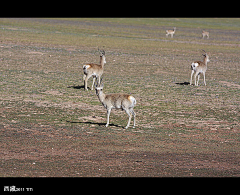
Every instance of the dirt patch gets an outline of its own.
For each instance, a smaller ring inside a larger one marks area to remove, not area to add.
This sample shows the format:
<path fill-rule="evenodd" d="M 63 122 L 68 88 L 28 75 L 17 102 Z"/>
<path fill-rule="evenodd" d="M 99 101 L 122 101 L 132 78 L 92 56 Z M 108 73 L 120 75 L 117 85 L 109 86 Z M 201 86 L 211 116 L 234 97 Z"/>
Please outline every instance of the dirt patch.
<path fill-rule="evenodd" d="M 240 89 L 240 85 L 233 83 L 225 81 L 218 81 L 221 83 L 229 87 L 234 87 Z"/>
<path fill-rule="evenodd" d="M 41 55 L 45 54 L 41 52 L 31 51 L 32 52 L 28 52 L 28 54 L 37 54 Z"/>
<path fill-rule="evenodd" d="M 86 116 L 82 117 L 79 117 L 78 120 L 86 122 L 89 121 L 99 122 L 97 123 L 105 122 L 106 119 L 101 117 L 95 116 Z"/>
<path fill-rule="evenodd" d="M 71 102 L 73 101 L 58 103 L 54 103 L 50 101 L 44 100 L 36 100 L 28 99 L 24 99 L 25 102 L 29 102 L 36 103 L 34 104 L 38 107 L 54 107 L 64 109 L 69 108 L 74 109 L 76 108 L 86 110 L 102 110 L 102 107 L 99 105 L 93 107 L 92 105 L 92 107 L 85 103 L 79 102 Z"/>
<path fill-rule="evenodd" d="M 239 154 L 236 152 L 214 152 L 210 151 L 203 153 L 184 152 L 167 150 L 172 148 L 177 140 L 172 140 L 172 134 L 168 140 L 163 140 L 162 136 L 156 137 L 147 135 L 146 133 L 139 133 L 127 131 L 115 132 L 112 130 L 102 133 L 107 130 L 96 131 L 94 127 L 90 127 L 85 130 L 72 128 L 56 128 L 50 125 L 48 126 L 32 125 L 31 129 L 26 127 L 18 128 L 13 126 L 2 129 L 1 134 L 4 138 L 0 145 L 5 149 L 1 151 L 1 156 L 5 158 L 0 159 L 1 166 L 0 171 L 7 176 L 66 176 L 74 177 L 78 176 L 101 177 L 137 177 L 190 176 L 240 176 Z M 89 120 L 97 122 L 103 119 L 99 117 L 81 117 L 80 119 L 89 121 Z M 146 141 L 150 139 L 152 146 L 146 146 Z M 188 138 L 193 140 L 193 137 Z"/>
<path fill-rule="evenodd" d="M 61 93 L 57 90 L 49 90 L 42 93 L 53 95 L 63 95 L 63 93 Z"/>

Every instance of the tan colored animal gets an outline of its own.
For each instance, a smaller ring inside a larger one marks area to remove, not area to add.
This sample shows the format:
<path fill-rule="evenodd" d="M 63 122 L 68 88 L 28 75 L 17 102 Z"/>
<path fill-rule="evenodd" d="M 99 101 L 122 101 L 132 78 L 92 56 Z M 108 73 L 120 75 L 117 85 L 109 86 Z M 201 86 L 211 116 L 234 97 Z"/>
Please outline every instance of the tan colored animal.
<path fill-rule="evenodd" d="M 202 38 L 203 40 L 206 35 L 208 40 L 209 38 L 209 32 L 203 30 L 202 33 Z"/>
<path fill-rule="evenodd" d="M 192 72 L 191 74 L 190 85 L 192 85 L 192 77 L 195 71 L 195 85 L 198 86 L 199 78 L 200 78 L 200 74 L 202 73 L 204 78 L 204 83 L 206 87 L 205 74 L 205 73 L 207 69 L 207 63 L 210 62 L 209 57 L 205 51 L 203 50 L 206 53 L 201 55 L 205 56 L 204 57 L 203 62 L 201 61 L 196 61 L 191 64 L 191 68 Z M 198 75 L 198 79 L 196 83 L 196 78 Z"/>
<path fill-rule="evenodd" d="M 133 114 L 134 121 L 133 128 L 135 128 L 135 117 L 136 115 L 133 109 L 136 104 L 136 99 L 132 96 L 127 94 L 119 93 L 111 94 L 107 94 L 107 95 L 103 93 L 103 83 L 98 83 L 98 80 L 97 83 L 95 86 L 96 93 L 98 97 L 99 100 L 102 104 L 107 110 L 107 121 L 106 128 L 109 124 L 109 118 L 111 111 L 111 109 L 119 109 L 126 110 L 124 111 L 128 114 L 129 118 L 127 126 L 125 127 L 126 129 L 129 127 L 131 120 Z M 99 82 L 102 82 L 102 78 L 101 81 Z"/>
<path fill-rule="evenodd" d="M 175 34 L 176 28 L 175 26 L 173 30 L 166 30 L 166 36 L 167 38 L 170 33 L 171 37 L 172 39 L 174 34 Z"/>
<path fill-rule="evenodd" d="M 100 64 L 93 64 L 95 63 L 87 64 L 83 65 L 83 69 L 84 75 L 83 77 L 85 90 L 89 90 L 87 88 L 87 82 L 90 77 L 93 77 L 93 81 L 91 90 L 93 90 L 93 88 L 95 81 L 96 77 L 98 77 L 100 82 L 100 77 L 102 76 L 104 68 L 104 64 L 106 63 L 105 52 L 103 49 L 102 51 L 98 49 L 98 50 L 100 53 Z"/>

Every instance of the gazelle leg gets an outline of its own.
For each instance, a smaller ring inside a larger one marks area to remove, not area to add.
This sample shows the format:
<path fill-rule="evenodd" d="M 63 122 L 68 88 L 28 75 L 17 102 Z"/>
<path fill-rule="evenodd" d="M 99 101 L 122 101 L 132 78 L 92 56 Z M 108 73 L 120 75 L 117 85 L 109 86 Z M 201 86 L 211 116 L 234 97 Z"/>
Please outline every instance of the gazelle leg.
<path fill-rule="evenodd" d="M 198 86 L 199 78 L 200 78 L 200 74 L 198 74 L 197 86 Z"/>
<path fill-rule="evenodd" d="M 126 112 L 129 116 L 129 118 L 127 126 L 124 128 L 127 129 L 129 127 L 131 120 L 132 115 L 129 110 L 125 110 Z"/>
<path fill-rule="evenodd" d="M 133 116 L 134 122 L 133 128 L 135 128 L 135 118 L 136 114 L 135 113 L 132 108 L 131 110 L 130 110 Z"/>
<path fill-rule="evenodd" d="M 90 75 L 91 76 L 87 75 L 85 78 L 84 82 L 85 90 L 87 91 L 88 90 L 87 87 L 87 83 L 88 79 L 92 76 Z"/>
<path fill-rule="evenodd" d="M 84 84 L 85 86 L 85 81 L 86 75 L 84 73 L 83 78 Z"/>
<path fill-rule="evenodd" d="M 88 78 L 86 77 L 85 76 L 84 84 L 85 90 L 89 90 L 87 88 L 87 82 Z"/>
<path fill-rule="evenodd" d="M 111 111 L 111 109 L 108 109 L 107 112 L 107 122 L 106 127 L 108 127 L 109 123 L 109 118 Z"/>
<path fill-rule="evenodd" d="M 194 76 L 195 80 L 195 86 L 197 86 L 196 80 L 197 74 L 197 72 Z"/>
<path fill-rule="evenodd" d="M 95 81 L 95 79 L 97 78 L 93 77 L 93 81 L 91 90 L 93 90 L 93 88 Z"/>
<path fill-rule="evenodd" d="M 190 82 L 190 85 L 192 85 L 192 77 L 194 73 L 194 70 L 192 70 Z"/>
<path fill-rule="evenodd" d="M 98 83 L 100 83 L 100 81 L 101 75 L 100 75 L 96 78 L 98 78 Z"/>
<path fill-rule="evenodd" d="M 97 78 L 98 83 L 100 83 L 100 80 L 101 76 L 100 74 Z"/>
<path fill-rule="evenodd" d="M 205 86 L 206 86 L 205 75 L 204 71 L 203 73 L 204 81 Z"/>

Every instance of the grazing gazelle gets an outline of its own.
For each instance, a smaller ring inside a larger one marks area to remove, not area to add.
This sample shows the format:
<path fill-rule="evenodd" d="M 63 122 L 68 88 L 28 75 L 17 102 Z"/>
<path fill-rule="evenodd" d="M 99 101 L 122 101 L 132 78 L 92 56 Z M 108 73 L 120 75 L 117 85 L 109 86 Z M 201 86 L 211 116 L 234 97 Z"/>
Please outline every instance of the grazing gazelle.
<path fill-rule="evenodd" d="M 98 49 L 98 50 L 100 53 L 100 64 L 93 64 L 95 63 L 87 64 L 83 65 L 83 69 L 84 75 L 83 77 L 85 90 L 89 90 L 87 88 L 87 82 L 90 77 L 93 76 L 93 81 L 91 90 L 93 90 L 94 82 L 95 82 L 95 78 L 98 77 L 100 82 L 100 78 L 103 73 L 104 65 L 106 62 L 105 56 L 105 52 L 103 49 L 102 51 Z"/>
<path fill-rule="evenodd" d="M 203 40 L 206 35 L 208 40 L 209 38 L 209 32 L 203 30 L 202 33 L 202 38 Z"/>
<path fill-rule="evenodd" d="M 203 63 L 202 61 L 196 61 L 191 64 L 191 70 L 192 70 L 191 74 L 190 85 L 192 84 L 192 77 L 195 71 L 195 85 L 198 86 L 198 84 L 201 72 L 203 74 L 204 82 L 204 83 L 206 87 L 205 74 L 205 73 L 207 69 L 207 63 L 210 62 L 209 57 L 205 51 L 203 50 L 201 50 L 205 52 L 205 54 L 202 54 L 204 57 Z M 198 75 L 198 79 L 196 83 L 196 78 Z"/>
<path fill-rule="evenodd" d="M 175 26 L 173 30 L 166 30 L 166 36 L 167 38 L 170 33 L 171 37 L 172 38 L 173 38 L 173 34 L 175 34 L 176 28 Z"/>
<path fill-rule="evenodd" d="M 98 97 L 99 100 L 102 104 L 107 110 L 107 121 L 106 128 L 109 124 L 109 118 L 111 111 L 112 108 L 126 110 L 124 111 L 128 114 L 129 118 L 127 126 L 125 127 L 126 129 L 129 127 L 131 120 L 133 114 L 134 121 L 133 128 L 135 128 L 135 115 L 136 115 L 133 109 L 136 104 L 136 99 L 132 96 L 127 94 L 119 93 L 111 94 L 107 94 L 107 95 L 103 93 L 103 87 L 102 78 L 100 82 L 99 84 L 98 79 L 95 86 L 96 93 Z"/>

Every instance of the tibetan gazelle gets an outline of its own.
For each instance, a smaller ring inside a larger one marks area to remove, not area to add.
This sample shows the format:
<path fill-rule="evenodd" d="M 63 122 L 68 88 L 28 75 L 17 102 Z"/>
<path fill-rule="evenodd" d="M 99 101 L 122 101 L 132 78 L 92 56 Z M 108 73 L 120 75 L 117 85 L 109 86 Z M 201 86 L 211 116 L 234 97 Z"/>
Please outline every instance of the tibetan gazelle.
<path fill-rule="evenodd" d="M 100 53 L 100 64 L 93 64 L 95 63 L 87 64 L 83 65 L 83 69 L 84 75 L 83 77 L 85 90 L 89 90 L 87 88 L 87 82 L 89 78 L 93 76 L 93 81 L 91 90 L 93 90 L 93 88 L 95 81 L 95 80 L 97 76 L 100 82 L 100 77 L 102 76 L 104 68 L 104 64 L 106 63 L 105 55 L 105 51 L 103 49 L 102 51 L 98 49 L 98 50 Z"/>
<path fill-rule="evenodd" d="M 203 30 L 202 33 L 202 38 L 203 40 L 206 35 L 208 40 L 209 38 L 209 32 Z"/>
<path fill-rule="evenodd" d="M 129 127 L 131 120 L 133 114 L 134 121 L 133 128 L 135 128 L 135 117 L 136 115 L 133 109 L 136 104 L 136 100 L 133 96 L 126 94 L 121 93 L 109 94 L 104 94 L 103 91 L 103 87 L 102 78 L 100 82 L 99 84 L 98 79 L 95 86 L 96 94 L 97 95 L 99 100 L 102 104 L 107 110 L 107 121 L 106 128 L 109 124 L 109 118 L 111 111 L 111 109 L 119 109 L 126 110 L 124 111 L 128 114 L 129 118 L 127 126 L 125 127 L 126 129 Z"/>
<path fill-rule="evenodd" d="M 191 70 L 192 70 L 191 74 L 190 85 L 192 85 L 192 77 L 195 71 L 195 85 L 198 86 L 198 84 L 201 72 L 203 74 L 204 82 L 204 83 L 206 87 L 205 74 L 205 73 L 207 69 L 207 63 L 210 62 L 209 57 L 205 51 L 203 50 L 201 50 L 205 52 L 205 54 L 201 54 L 204 56 L 203 62 L 201 61 L 196 61 L 191 64 Z M 198 75 L 198 79 L 196 83 L 196 78 Z"/>
<path fill-rule="evenodd" d="M 174 34 L 175 34 L 176 28 L 175 26 L 173 30 L 166 30 L 166 36 L 167 38 L 170 33 L 171 37 L 172 39 Z"/>

